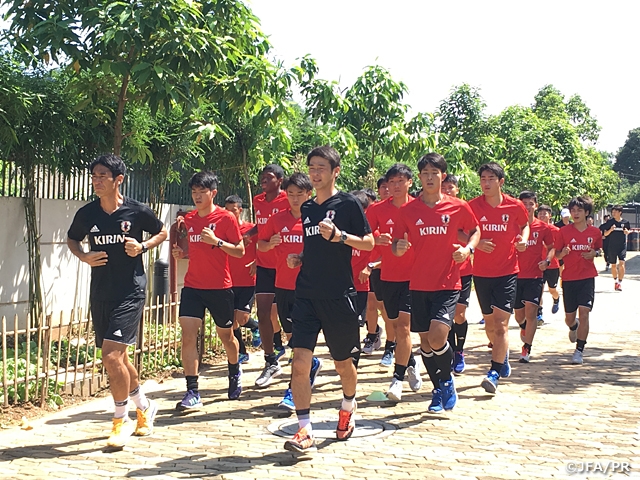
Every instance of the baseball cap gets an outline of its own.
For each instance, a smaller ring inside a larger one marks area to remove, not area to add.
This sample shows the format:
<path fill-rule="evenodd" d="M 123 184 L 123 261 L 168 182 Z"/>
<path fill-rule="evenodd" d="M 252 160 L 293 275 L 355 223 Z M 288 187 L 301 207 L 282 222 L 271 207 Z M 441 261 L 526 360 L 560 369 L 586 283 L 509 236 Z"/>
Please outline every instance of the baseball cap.
<path fill-rule="evenodd" d="M 560 213 L 562 218 L 566 217 L 570 217 L 570 211 L 568 209 L 564 208 L 565 209 L 562 209 Z"/>

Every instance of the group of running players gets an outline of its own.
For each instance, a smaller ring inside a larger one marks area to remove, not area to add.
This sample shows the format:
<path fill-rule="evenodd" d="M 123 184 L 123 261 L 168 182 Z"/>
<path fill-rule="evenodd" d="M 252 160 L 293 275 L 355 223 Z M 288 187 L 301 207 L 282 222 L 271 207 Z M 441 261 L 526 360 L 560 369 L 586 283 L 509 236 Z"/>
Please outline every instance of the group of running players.
<path fill-rule="evenodd" d="M 411 196 L 415 173 L 405 164 L 394 164 L 378 182 L 378 191 L 340 192 L 335 185 L 341 169 L 339 154 L 331 146 L 313 148 L 307 157 L 308 174 L 297 172 L 287 178 L 279 165 L 267 165 L 259 177 L 263 192 L 253 199 L 256 225 L 242 220 L 242 200 L 236 195 L 225 198 L 224 208 L 216 205 L 217 179 L 213 172 L 196 172 L 189 182 L 195 209 L 179 219 L 188 243 L 171 245 L 174 258 L 189 258 L 179 307 L 186 392 L 176 409 L 187 412 L 203 407 L 198 387 L 198 336 L 208 309 L 228 359 L 228 399 L 238 399 L 242 392 L 242 364 L 249 360 L 239 327 L 258 329 L 266 362 L 254 385 L 264 388 L 284 372 L 279 362 L 289 348 L 290 381 L 279 407 L 296 412 L 300 430 L 284 444 L 287 451 L 306 452 L 316 448 L 310 414 L 312 389 L 323 362 L 313 354 L 321 331 L 340 378 L 343 395 L 336 433 L 338 440 L 348 440 L 355 428 L 357 369 L 360 354 L 370 355 L 384 344 L 381 365 L 394 368 L 386 398 L 400 403 L 405 379 L 414 393 L 422 388 L 421 362 L 431 383 L 432 399 L 427 411 L 436 413 L 453 409 L 458 401 L 453 374 L 465 371 L 464 346 L 468 328 L 466 316 L 473 281 L 492 352 L 491 364 L 480 386 L 495 394 L 500 379 L 510 376 L 508 322 L 512 312 L 521 329 L 522 350 L 519 361 L 528 364 L 540 314 L 545 281 L 553 298 L 553 313 L 559 311 L 558 285 L 561 267 L 564 306 L 570 341 L 576 344 L 571 363 L 582 364 L 594 298 L 595 256 L 599 254 L 605 237 L 607 262 L 611 263 L 618 291 L 624 274 L 624 253 L 619 242 L 630 226 L 621 219 L 622 207 L 613 207 L 613 218 L 600 229 L 587 224 L 594 205 L 588 196 L 574 197 L 562 212 L 561 226 L 552 225 L 552 208 L 539 204 L 535 192 L 523 191 L 517 200 L 501 191 L 506 177 L 501 166 L 492 162 L 479 167 L 482 195 L 467 202 L 458 198 L 458 180 L 447 172 L 447 161 L 437 153 L 426 154 L 416 162 L 421 191 Z M 128 400 L 136 403 L 136 435 L 150 435 L 158 407 L 140 391 L 136 370 L 129 362 L 126 350 L 135 340 L 144 303 L 145 280 L 141 254 L 165 241 L 168 232 L 149 208 L 119 193 L 126 170 L 120 157 L 103 154 L 90 167 L 97 200 L 78 210 L 67 235 L 70 251 L 92 267 L 91 310 L 97 345 L 101 346 L 116 409 L 108 445 L 121 448 L 130 434 Z M 420 336 L 419 360 L 414 357 L 410 332 Z M 85 253 L 80 242 L 88 238 L 91 250 Z M 249 318 L 255 299 L 258 321 Z M 366 326 L 367 334 L 361 343 L 360 328 Z M 152 236 L 143 242 L 143 231 Z"/>

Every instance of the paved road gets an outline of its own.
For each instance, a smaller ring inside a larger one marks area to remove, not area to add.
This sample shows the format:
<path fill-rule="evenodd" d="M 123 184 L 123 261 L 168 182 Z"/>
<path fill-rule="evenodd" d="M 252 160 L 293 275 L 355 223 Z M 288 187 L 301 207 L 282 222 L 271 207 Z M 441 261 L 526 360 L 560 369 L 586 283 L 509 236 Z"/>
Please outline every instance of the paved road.
<path fill-rule="evenodd" d="M 226 401 L 225 367 L 212 365 L 204 371 L 201 386 L 206 408 L 189 416 L 177 416 L 172 409 L 183 393 L 184 381 L 180 378 L 146 386 L 161 408 L 153 437 L 133 438 L 123 451 L 111 452 L 104 450 L 112 408 L 109 398 L 91 401 L 35 421 L 31 431 L 16 429 L 0 431 L 0 478 L 212 478 L 235 479 L 295 478 L 356 478 L 369 479 L 438 478 L 465 479 L 570 478 L 566 468 L 581 468 L 579 462 L 595 462 L 591 468 L 605 468 L 612 462 L 632 464 L 629 473 L 574 474 L 573 478 L 640 478 L 640 363 L 637 356 L 640 349 L 640 255 L 629 260 L 630 274 L 624 283 L 624 292 L 614 292 L 610 275 L 599 276 L 591 332 L 583 366 L 570 365 L 571 346 L 561 314 L 550 315 L 550 297 L 545 293 L 547 324 L 538 332 L 530 365 L 513 364 L 513 377 L 501 382 L 497 396 L 488 395 L 478 386 L 490 359 L 476 304 L 469 311 L 468 369 L 456 378 L 460 401 L 455 410 L 439 416 L 425 413 L 431 395 L 426 387 L 418 394 L 408 393 L 397 406 L 365 401 L 371 391 L 386 389 L 391 373 L 379 367 L 380 352 L 361 361 L 358 416 L 387 430 L 380 434 L 341 442 L 321 440 L 317 455 L 299 458 L 282 449 L 284 439 L 268 431 L 290 420 L 275 408 L 286 385 L 287 375 L 264 391 L 249 387 L 239 402 Z M 327 360 L 314 394 L 313 413 L 320 431 L 322 421 L 335 420 L 341 397 L 337 377 Z M 262 364 L 261 356 L 255 354 L 245 371 L 245 385 L 252 385 Z M 517 328 L 511 328 L 511 355 L 517 357 L 520 347 Z M 327 358 L 324 345 L 319 351 Z"/>

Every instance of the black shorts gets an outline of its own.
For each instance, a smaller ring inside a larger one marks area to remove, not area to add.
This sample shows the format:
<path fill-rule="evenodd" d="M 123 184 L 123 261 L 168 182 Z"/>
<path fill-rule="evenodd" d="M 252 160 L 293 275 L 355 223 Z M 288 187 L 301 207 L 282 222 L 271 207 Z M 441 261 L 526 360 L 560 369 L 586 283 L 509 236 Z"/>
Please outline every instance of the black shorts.
<path fill-rule="evenodd" d="M 595 293 L 595 279 L 593 278 L 571 281 L 563 281 L 562 290 L 563 288 L 563 298 L 565 313 L 573 313 L 577 311 L 579 307 L 584 307 L 590 310 L 593 308 Z"/>
<path fill-rule="evenodd" d="M 277 288 L 275 290 L 275 296 L 280 323 L 285 333 L 290 334 L 292 333 L 292 312 L 295 301 L 295 290 L 289 290 Z"/>
<path fill-rule="evenodd" d="M 369 292 L 363 291 L 357 291 L 357 302 L 356 311 L 359 320 L 366 320 L 366 314 L 368 295 Z"/>
<path fill-rule="evenodd" d="M 474 275 L 473 279 L 477 296 L 483 315 L 489 315 L 493 313 L 493 307 L 508 313 L 513 313 L 513 308 L 515 301 L 516 294 L 517 274 L 512 274 L 499 277 L 479 277 Z"/>
<path fill-rule="evenodd" d="M 359 325 L 356 310 L 357 296 L 355 290 L 338 299 L 306 299 L 296 298 L 292 314 L 293 324 L 293 335 L 290 343 L 296 348 L 303 348 L 314 351 L 320 331 L 324 333 L 325 340 L 334 361 L 342 361 L 352 358 L 357 362 L 360 355 Z"/>
<path fill-rule="evenodd" d="M 382 294 L 382 299 L 388 318 L 394 320 L 398 318 L 400 311 L 409 314 L 411 313 L 411 295 L 409 289 L 409 281 L 399 282 L 393 282 L 381 280 Z"/>
<path fill-rule="evenodd" d="M 462 284 L 459 296 L 457 303 L 463 305 L 467 307 L 469 306 L 469 301 L 471 290 L 472 285 L 473 275 L 467 275 L 462 277 L 461 278 L 461 284 Z"/>
<path fill-rule="evenodd" d="M 254 303 L 255 297 L 255 286 L 248 287 L 234 287 L 232 288 L 234 296 L 234 310 L 241 311 L 246 313 L 250 313 L 252 309 Z"/>
<path fill-rule="evenodd" d="M 542 294 L 544 285 L 544 278 L 522 279 L 518 278 L 517 281 L 515 306 L 513 307 L 516 309 L 521 309 L 525 307 L 525 302 L 534 304 L 539 307 Z"/>
<path fill-rule="evenodd" d="M 411 317 L 411 331 L 421 333 L 428 332 L 432 321 L 437 321 L 446 324 L 450 329 L 455 315 L 456 306 L 459 302 L 460 291 L 456 290 L 443 290 L 430 292 L 420 291 L 411 291 L 412 310 Z"/>
<path fill-rule="evenodd" d="M 369 278 L 370 286 L 370 291 L 375 293 L 376 299 L 379 301 L 383 301 L 381 281 L 380 278 L 381 271 L 378 267 L 378 269 L 373 269 L 371 274 Z"/>
<path fill-rule="evenodd" d="M 275 294 L 275 282 L 276 270 L 268 268 L 257 266 L 256 275 L 256 279 L 255 294 Z"/>
<path fill-rule="evenodd" d="M 627 252 L 626 248 L 626 244 L 622 246 L 613 246 L 609 245 L 607 249 L 607 261 L 611 264 L 615 264 L 619 261 L 625 261 Z"/>
<path fill-rule="evenodd" d="M 186 317 L 204 319 L 205 315 L 205 309 L 209 311 L 217 327 L 222 328 L 232 328 L 234 316 L 234 294 L 232 289 L 196 289 L 188 287 L 184 287 L 181 292 L 181 296 L 179 312 L 179 317 Z"/>
<path fill-rule="evenodd" d="M 546 269 L 543 273 L 543 287 L 545 282 L 550 289 L 557 287 L 559 281 L 560 273 L 560 268 L 555 268 L 553 269 Z"/>
<path fill-rule="evenodd" d="M 132 345 L 136 343 L 137 335 L 144 308 L 145 298 L 134 298 L 132 299 L 126 299 L 120 302 L 100 301 L 92 301 L 90 306 L 91 314 L 96 340 L 96 347 L 102 348 L 103 340 L 107 340 L 126 345 Z"/>
<path fill-rule="evenodd" d="M 603 254 L 606 264 L 610 264 L 608 251 L 609 247 L 609 242 L 607 237 L 604 237 L 603 239 L 602 246 Z"/>

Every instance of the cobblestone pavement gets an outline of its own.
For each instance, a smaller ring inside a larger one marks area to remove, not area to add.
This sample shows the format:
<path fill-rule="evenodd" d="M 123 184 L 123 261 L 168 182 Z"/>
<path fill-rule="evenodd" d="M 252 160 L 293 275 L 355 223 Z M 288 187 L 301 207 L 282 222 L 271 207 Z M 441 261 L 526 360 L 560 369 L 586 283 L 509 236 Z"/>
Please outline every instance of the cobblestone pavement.
<path fill-rule="evenodd" d="M 339 443 L 329 438 L 320 440 L 316 455 L 300 457 L 283 450 L 284 438 L 271 434 L 268 428 L 296 419 L 284 416 L 276 407 L 287 384 L 289 367 L 276 383 L 261 391 L 252 387 L 263 361 L 257 353 L 244 370 L 245 392 L 239 402 L 226 400 L 226 366 L 209 366 L 202 371 L 201 390 L 205 404 L 204 410 L 187 416 L 175 414 L 174 405 L 183 395 L 184 379 L 171 379 L 159 385 L 149 381 L 144 389 L 161 405 L 153 436 L 132 439 L 122 451 L 108 451 L 104 448 L 112 410 L 110 398 L 91 401 L 32 422 L 33 430 L 12 429 L 0 431 L 0 478 L 221 478 L 225 479 L 308 478 L 356 478 L 371 479 L 438 478 L 465 479 L 568 478 L 571 469 L 582 469 L 585 462 L 592 462 L 591 470 L 610 468 L 609 472 L 575 473 L 574 478 L 619 478 L 640 477 L 640 363 L 637 355 L 640 348 L 640 254 L 628 261 L 631 274 L 625 279 L 623 292 L 614 292 L 611 276 L 603 273 L 597 280 L 595 306 L 583 367 L 569 364 L 574 345 L 569 343 L 562 313 L 551 315 L 549 293 L 545 293 L 545 325 L 538 331 L 530 365 L 512 362 L 512 377 L 501 382 L 497 395 L 487 395 L 479 385 L 490 359 L 475 300 L 468 313 L 470 324 L 467 346 L 468 370 L 455 378 L 460 399 L 455 410 L 438 416 L 425 412 L 430 399 L 428 381 L 419 393 L 406 392 L 402 402 L 395 405 L 365 401 L 372 391 L 386 391 L 392 371 L 379 367 L 381 352 L 362 359 L 359 371 L 358 416 L 364 420 L 377 422 L 384 432 Z M 338 379 L 323 345 L 318 351 L 326 362 L 314 392 L 312 415 L 319 434 L 324 420 L 336 420 L 341 397 Z M 518 359 L 520 343 L 513 319 L 510 334 L 512 358 Z M 631 464 L 628 473 L 614 472 L 612 462 Z M 360 434 L 373 426 L 362 423 Z"/>

